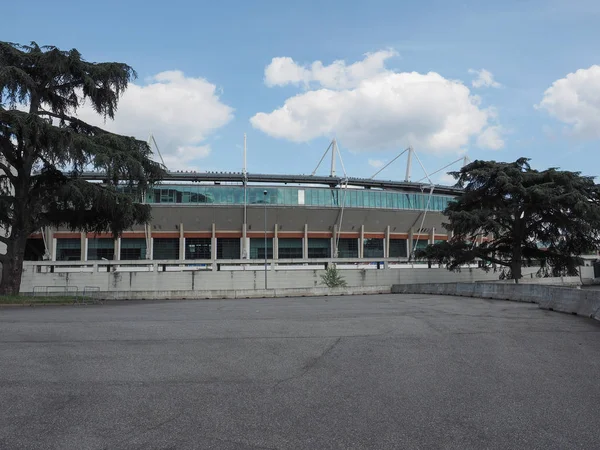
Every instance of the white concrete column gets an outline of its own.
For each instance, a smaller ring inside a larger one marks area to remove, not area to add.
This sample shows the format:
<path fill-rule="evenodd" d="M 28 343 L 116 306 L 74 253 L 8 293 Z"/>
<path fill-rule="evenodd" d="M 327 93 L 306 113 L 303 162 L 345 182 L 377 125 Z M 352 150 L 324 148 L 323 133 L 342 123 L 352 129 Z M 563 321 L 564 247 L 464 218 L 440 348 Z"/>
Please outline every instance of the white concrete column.
<path fill-rule="evenodd" d="M 50 260 L 53 260 L 53 255 L 55 255 L 56 248 L 53 244 L 54 229 L 50 228 L 51 227 L 46 227 L 47 232 L 46 236 L 45 245 L 49 247 L 44 249 L 46 253 L 47 251 L 47 255 Z"/>
<path fill-rule="evenodd" d="M 179 259 L 184 261 L 185 257 L 185 247 L 184 228 L 183 223 L 179 223 Z"/>
<path fill-rule="evenodd" d="M 389 224 L 386 228 L 385 232 L 384 243 L 384 257 L 389 259 L 390 255 L 390 227 Z"/>
<path fill-rule="evenodd" d="M 53 237 L 51 241 L 51 259 L 52 261 L 56 261 L 57 255 L 57 239 Z"/>
<path fill-rule="evenodd" d="M 432 227 L 432 230 L 430 236 L 429 243 L 433 245 L 434 243 L 435 245 L 435 227 Z"/>
<path fill-rule="evenodd" d="M 87 261 L 87 249 L 88 251 L 87 244 L 87 235 L 85 232 L 81 232 L 80 235 L 80 250 L 81 248 L 80 255 L 80 260 L 83 261 Z"/>
<path fill-rule="evenodd" d="M 151 234 L 151 236 L 149 240 L 149 248 L 146 249 L 146 259 L 148 259 L 152 260 L 154 258 L 153 249 L 154 243 L 154 239 Z"/>
<path fill-rule="evenodd" d="M 116 260 L 120 260 L 121 246 L 121 237 L 117 237 L 119 238 L 114 239 L 114 252 L 113 259 Z M 148 253 L 148 248 L 147 250 L 147 255 Z"/>
<path fill-rule="evenodd" d="M 333 227 L 331 243 L 331 252 L 332 258 L 336 258 L 337 256 L 337 225 L 336 223 Z"/>
<path fill-rule="evenodd" d="M 244 259 L 248 259 L 249 255 L 249 248 L 247 236 L 247 224 L 243 223 L 245 224 L 242 224 L 242 230 L 241 251 L 241 258 Z"/>
<path fill-rule="evenodd" d="M 274 229 L 274 234 L 272 242 L 273 250 L 273 259 L 277 260 L 278 258 L 278 226 L 279 225 L 275 224 Z M 266 248 L 265 251 L 268 253 Z"/>
<path fill-rule="evenodd" d="M 212 226 L 211 245 L 211 259 L 216 262 L 217 256 L 217 245 L 216 230 L 216 226 L 213 222 Z"/>
<path fill-rule="evenodd" d="M 360 258 L 364 258 L 364 225 L 361 225 L 360 232 L 359 242 L 358 251 L 358 257 Z"/>
<path fill-rule="evenodd" d="M 303 249 L 303 259 L 307 259 L 308 257 L 308 227 L 306 223 L 304 226 Z"/>

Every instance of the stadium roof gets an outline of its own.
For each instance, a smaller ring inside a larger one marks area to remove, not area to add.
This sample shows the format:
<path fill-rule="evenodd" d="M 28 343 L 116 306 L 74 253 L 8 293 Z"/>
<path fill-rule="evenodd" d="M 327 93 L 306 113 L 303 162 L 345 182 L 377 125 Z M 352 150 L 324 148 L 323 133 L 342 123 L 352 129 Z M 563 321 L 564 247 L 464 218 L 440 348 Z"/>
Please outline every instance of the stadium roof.
<path fill-rule="evenodd" d="M 431 185 L 427 183 L 419 183 L 403 181 L 382 180 L 366 178 L 358 178 L 350 177 L 346 179 L 342 177 L 330 176 L 302 175 L 260 174 L 246 173 L 246 181 L 252 183 L 311 184 L 319 184 L 331 187 L 341 187 L 347 179 L 348 185 L 366 188 L 376 188 L 392 190 L 421 191 L 428 189 Z M 167 172 L 162 181 L 195 182 L 244 182 L 244 174 L 240 172 L 191 172 Z M 441 194 L 456 195 L 461 193 L 462 189 L 456 187 L 436 185 L 434 192 Z M 88 180 L 105 180 L 106 174 L 99 172 L 83 172 L 82 177 Z"/>

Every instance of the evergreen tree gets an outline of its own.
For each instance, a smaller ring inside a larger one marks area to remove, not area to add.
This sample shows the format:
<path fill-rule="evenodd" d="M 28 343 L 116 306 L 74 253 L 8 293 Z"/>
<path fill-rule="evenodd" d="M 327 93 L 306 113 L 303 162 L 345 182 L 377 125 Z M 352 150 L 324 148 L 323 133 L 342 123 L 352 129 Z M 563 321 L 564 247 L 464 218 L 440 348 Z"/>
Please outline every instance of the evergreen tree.
<path fill-rule="evenodd" d="M 600 245 L 600 186 L 594 183 L 593 177 L 583 176 L 577 172 L 562 171 L 552 168 L 542 171 L 531 169 L 527 158 L 521 158 L 511 163 L 488 161 L 474 161 L 457 172 L 451 172 L 464 192 L 443 211 L 449 219 L 445 226 L 454 236 L 448 241 L 430 246 L 417 252 L 416 257 L 443 264 L 450 270 L 459 270 L 461 265 L 481 260 L 486 270 L 495 265 L 506 267 L 510 272 L 510 277 L 518 281 L 522 275 L 522 265 L 535 260 L 546 266 L 550 266 L 555 274 L 576 275 L 581 260 L 580 255 L 597 251 Z M 475 245 L 482 238 L 482 244 Z"/>
<path fill-rule="evenodd" d="M 143 192 L 163 175 L 163 168 L 151 160 L 151 150 L 145 142 L 108 132 L 79 120 L 75 114 L 85 101 L 104 119 L 113 119 L 120 96 L 135 76 L 134 69 L 123 63 L 93 63 L 85 61 L 77 50 L 63 51 L 51 46 L 40 47 L 36 43 L 26 46 L 0 41 L 0 241 L 6 245 L 6 252 L 0 255 L 2 270 L 0 294 L 14 294 L 19 292 L 26 241 L 31 234 L 48 226 L 99 232 L 108 230 L 116 235 L 135 224 L 147 222 L 150 218 L 150 207 L 137 203 Z M 82 179 L 81 173 L 89 169 L 104 171 L 106 175 L 105 183 L 93 183 Z M 127 194 L 116 188 L 120 180 L 128 186 Z"/>

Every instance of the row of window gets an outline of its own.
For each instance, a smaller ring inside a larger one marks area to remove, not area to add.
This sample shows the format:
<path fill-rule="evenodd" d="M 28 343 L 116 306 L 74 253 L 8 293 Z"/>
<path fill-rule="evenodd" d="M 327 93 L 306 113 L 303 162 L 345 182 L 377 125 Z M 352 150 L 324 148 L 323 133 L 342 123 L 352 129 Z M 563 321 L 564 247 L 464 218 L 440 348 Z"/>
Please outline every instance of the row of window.
<path fill-rule="evenodd" d="M 212 259 L 211 238 L 186 238 L 184 245 L 185 260 Z M 172 260 L 179 259 L 179 238 L 154 238 L 153 243 L 153 260 Z M 88 240 L 87 260 L 114 260 L 114 239 L 101 238 Z M 142 238 L 121 238 L 120 260 L 144 260 L 147 253 L 146 240 Z M 60 261 L 81 261 L 81 239 L 58 238 L 56 249 L 56 259 Z M 301 259 L 303 255 L 303 240 L 299 238 L 278 238 L 278 258 L 283 259 Z M 241 255 L 241 240 L 237 238 L 217 238 L 217 259 L 239 259 Z M 308 258 L 331 258 L 331 238 L 308 238 Z M 340 238 L 338 244 L 338 258 L 357 258 L 359 254 L 359 238 Z M 371 238 L 363 240 L 363 257 L 368 258 L 384 257 L 384 239 Z M 265 240 L 261 238 L 250 238 L 249 259 L 265 259 Z M 390 257 L 407 257 L 407 239 L 391 239 L 389 245 Z M 29 240 L 25 259 L 38 260 L 43 256 L 43 242 L 39 240 Z M 266 239 L 266 258 L 273 258 L 273 239 Z M 418 240 L 417 249 L 427 246 L 427 240 Z"/>
<path fill-rule="evenodd" d="M 154 188 L 147 193 L 146 202 L 152 204 L 174 203 L 191 204 L 243 205 L 246 194 L 246 204 L 267 204 L 287 206 L 305 205 L 309 206 L 336 207 L 344 206 L 349 207 L 418 210 L 424 210 L 443 211 L 455 197 L 435 194 L 430 197 L 428 193 L 419 193 L 373 190 L 374 189 L 354 189 L 298 187 L 261 187 L 251 186 L 247 188 L 245 193 L 243 186 L 202 185 L 162 185 Z"/>

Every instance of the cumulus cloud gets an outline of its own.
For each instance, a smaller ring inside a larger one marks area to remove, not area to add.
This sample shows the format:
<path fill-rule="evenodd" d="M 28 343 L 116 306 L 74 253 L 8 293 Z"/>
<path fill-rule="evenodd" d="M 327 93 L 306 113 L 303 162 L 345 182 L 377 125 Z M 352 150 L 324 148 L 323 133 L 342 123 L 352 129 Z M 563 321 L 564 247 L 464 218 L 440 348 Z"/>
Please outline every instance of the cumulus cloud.
<path fill-rule="evenodd" d="M 437 73 L 395 72 L 384 68 L 385 60 L 394 54 L 391 50 L 366 55 L 362 61 L 348 65 L 341 60 L 325 67 L 319 60 L 310 66 L 300 66 L 290 58 L 275 58 L 264 71 L 267 85 L 303 84 L 310 89 L 287 99 L 281 107 L 270 112 L 260 112 L 251 118 L 251 125 L 271 136 L 297 142 L 306 142 L 318 137 L 337 136 L 347 148 L 354 150 L 366 150 L 403 147 L 410 144 L 423 151 L 456 153 L 473 141 L 483 148 L 498 148 L 502 145 L 493 108 L 481 108 L 479 97 L 471 94 L 470 89 L 461 82 L 447 79 Z"/>
<path fill-rule="evenodd" d="M 348 65 L 342 60 L 338 60 L 326 66 L 320 61 L 316 61 L 309 65 L 300 66 L 291 57 L 274 57 L 265 70 L 265 85 L 270 86 L 283 86 L 289 84 L 302 84 L 306 86 L 315 83 L 325 88 L 334 89 L 343 89 L 355 87 L 362 81 L 370 78 L 385 70 L 385 61 L 397 55 L 394 50 L 384 50 L 373 53 L 367 53 L 362 61 Z"/>
<path fill-rule="evenodd" d="M 437 180 L 435 180 L 438 184 L 446 186 L 452 186 L 456 184 L 456 180 L 453 176 L 448 173 L 443 173 L 437 177 Z"/>
<path fill-rule="evenodd" d="M 482 148 L 486 148 L 490 149 L 495 150 L 501 149 L 504 145 L 504 141 L 502 135 L 503 130 L 501 126 L 496 125 L 494 126 L 488 126 L 477 138 L 477 145 Z"/>
<path fill-rule="evenodd" d="M 106 122 L 87 105 L 80 109 L 77 114 L 80 119 L 116 133 L 133 136 L 142 140 L 147 140 L 150 133 L 154 135 L 167 166 L 170 170 L 187 169 L 198 169 L 199 160 L 210 155 L 210 146 L 205 141 L 217 130 L 229 122 L 233 117 L 233 109 L 221 102 L 216 86 L 202 78 L 187 77 L 180 71 L 165 71 L 151 77 L 146 85 L 131 83 L 121 98 L 114 122 L 109 119 Z"/>
<path fill-rule="evenodd" d="M 472 82 L 472 87 L 477 88 L 488 87 L 499 88 L 503 85 L 494 80 L 493 74 L 489 71 L 485 69 L 476 70 L 474 69 L 468 69 L 470 74 L 476 75 L 476 78 Z"/>
<path fill-rule="evenodd" d="M 383 167 L 384 163 L 385 165 L 384 161 L 377 159 L 368 159 L 368 164 L 372 167 L 377 169 Z"/>
<path fill-rule="evenodd" d="M 594 65 L 587 69 L 580 69 L 554 82 L 544 93 L 543 100 L 535 107 L 545 110 L 552 116 L 571 127 L 572 134 L 578 137 L 595 139 L 600 137 L 600 65 Z"/>

